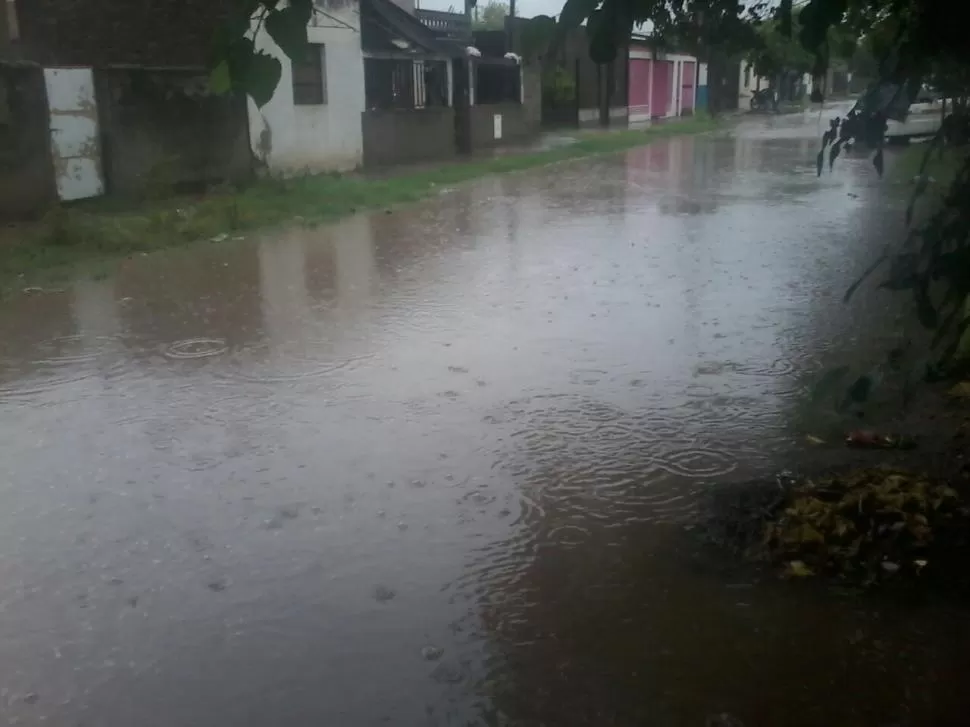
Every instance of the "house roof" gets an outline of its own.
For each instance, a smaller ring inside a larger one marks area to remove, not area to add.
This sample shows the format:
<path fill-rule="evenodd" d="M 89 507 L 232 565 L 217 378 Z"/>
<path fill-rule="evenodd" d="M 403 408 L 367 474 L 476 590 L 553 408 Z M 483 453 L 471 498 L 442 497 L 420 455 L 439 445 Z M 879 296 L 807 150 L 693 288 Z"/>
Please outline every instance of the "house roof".
<path fill-rule="evenodd" d="M 360 0 L 362 49 L 366 52 L 390 52 L 441 55 L 452 57 L 465 55 L 464 47 L 459 43 L 442 37 L 411 14 L 390 0 Z"/>

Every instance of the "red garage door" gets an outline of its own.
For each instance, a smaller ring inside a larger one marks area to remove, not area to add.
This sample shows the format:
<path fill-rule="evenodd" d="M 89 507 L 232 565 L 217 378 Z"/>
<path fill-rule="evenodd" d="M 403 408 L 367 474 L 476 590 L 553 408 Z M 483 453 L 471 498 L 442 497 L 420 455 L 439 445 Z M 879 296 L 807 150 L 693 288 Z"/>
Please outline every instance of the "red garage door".
<path fill-rule="evenodd" d="M 650 116 L 650 105 L 649 90 L 651 67 L 651 61 L 647 59 L 631 59 L 629 67 L 629 86 L 628 90 L 629 118 L 631 122 L 648 120 Z"/>
<path fill-rule="evenodd" d="M 650 113 L 653 118 L 667 117 L 670 113 L 671 94 L 673 86 L 674 63 L 670 61 L 654 61 L 652 71 L 652 86 L 650 104 Z"/>

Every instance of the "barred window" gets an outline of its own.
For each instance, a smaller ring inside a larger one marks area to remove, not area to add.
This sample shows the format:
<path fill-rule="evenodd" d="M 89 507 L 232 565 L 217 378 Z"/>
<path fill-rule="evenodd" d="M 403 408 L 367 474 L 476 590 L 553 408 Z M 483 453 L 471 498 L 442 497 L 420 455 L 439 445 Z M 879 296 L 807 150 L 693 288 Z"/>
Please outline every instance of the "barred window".
<path fill-rule="evenodd" d="M 295 105 L 323 105 L 327 103 L 326 60 L 324 44 L 310 44 L 307 48 L 306 57 L 301 61 L 293 61 L 292 66 L 292 77 L 293 97 Z"/>

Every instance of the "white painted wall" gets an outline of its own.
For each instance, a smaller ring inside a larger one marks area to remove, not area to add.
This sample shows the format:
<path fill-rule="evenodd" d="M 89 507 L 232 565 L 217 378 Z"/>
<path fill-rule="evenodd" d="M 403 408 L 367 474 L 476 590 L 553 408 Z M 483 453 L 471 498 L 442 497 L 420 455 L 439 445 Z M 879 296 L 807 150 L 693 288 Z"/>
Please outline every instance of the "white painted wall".
<path fill-rule="evenodd" d="M 51 146 L 58 196 L 61 201 L 70 201 L 98 196 L 104 193 L 101 163 L 100 136 L 93 70 L 89 68 L 45 68 L 44 75 L 49 111 L 49 125 L 51 137 Z"/>
<path fill-rule="evenodd" d="M 755 73 L 752 63 L 748 80 L 750 81 L 746 87 L 745 82 L 745 71 L 749 64 L 747 61 L 742 61 L 739 65 L 739 109 L 746 110 L 750 107 L 750 100 L 756 90 L 759 88 L 763 89 L 769 87 L 769 79 L 761 77 L 759 86 L 759 78 Z"/>
<path fill-rule="evenodd" d="M 264 30 L 255 39 L 256 47 L 277 57 L 282 63 L 282 76 L 273 98 L 260 109 L 249 99 L 250 142 L 256 157 L 263 158 L 263 140 L 268 138 L 269 152 L 264 160 L 272 172 L 292 175 L 307 172 L 342 171 L 354 169 L 363 163 L 363 148 L 361 114 L 365 108 L 363 60 L 360 41 L 359 3 L 355 0 L 339 4 L 318 3 L 331 17 L 315 14 L 308 29 L 309 42 L 324 44 L 327 97 L 324 105 L 293 105 L 291 63 Z"/>

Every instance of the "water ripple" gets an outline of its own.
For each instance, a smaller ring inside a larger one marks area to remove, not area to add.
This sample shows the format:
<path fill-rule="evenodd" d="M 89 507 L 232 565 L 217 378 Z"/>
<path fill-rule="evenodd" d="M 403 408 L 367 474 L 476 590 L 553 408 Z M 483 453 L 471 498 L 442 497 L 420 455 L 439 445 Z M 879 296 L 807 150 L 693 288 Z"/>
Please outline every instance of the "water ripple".
<path fill-rule="evenodd" d="M 126 366 L 126 360 L 112 348 L 118 343 L 116 337 L 68 335 L 55 337 L 39 343 L 32 351 L 32 358 L 8 362 L 4 371 L 0 375 L 6 381 L 0 381 L 0 401 L 17 401 L 43 395 L 86 380 L 113 376 Z"/>
<path fill-rule="evenodd" d="M 174 342 L 168 345 L 163 352 L 165 356 L 172 359 L 198 359 L 222 355 L 228 351 L 228 345 L 224 339 L 212 338 L 191 338 Z"/>

